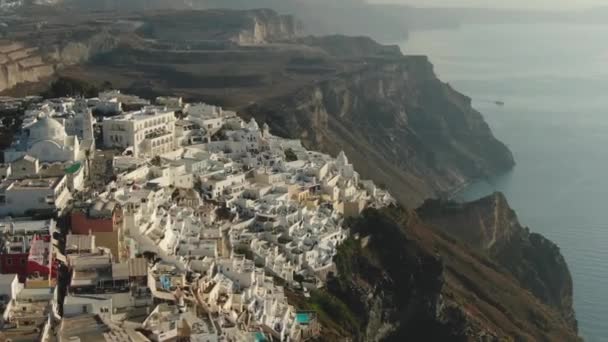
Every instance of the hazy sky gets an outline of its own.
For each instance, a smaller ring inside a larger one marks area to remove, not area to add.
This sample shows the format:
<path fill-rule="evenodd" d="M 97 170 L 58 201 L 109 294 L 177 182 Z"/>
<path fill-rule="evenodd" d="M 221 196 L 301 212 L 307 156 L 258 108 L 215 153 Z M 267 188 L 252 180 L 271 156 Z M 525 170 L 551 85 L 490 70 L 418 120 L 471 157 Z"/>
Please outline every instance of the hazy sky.
<path fill-rule="evenodd" d="M 413 5 L 421 7 L 437 6 L 452 7 L 462 7 L 505 8 L 550 9 L 581 9 L 608 4 L 605 0 L 367 0 L 371 3 L 400 3 Z"/>

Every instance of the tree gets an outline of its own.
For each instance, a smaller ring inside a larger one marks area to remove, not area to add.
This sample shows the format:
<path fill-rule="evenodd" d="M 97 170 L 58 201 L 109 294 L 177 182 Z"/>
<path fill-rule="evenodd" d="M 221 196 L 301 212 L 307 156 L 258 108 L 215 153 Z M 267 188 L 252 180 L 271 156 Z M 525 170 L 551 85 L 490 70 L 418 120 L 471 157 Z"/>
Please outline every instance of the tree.
<path fill-rule="evenodd" d="M 111 82 L 106 80 L 106 81 L 103 82 L 101 87 L 103 91 L 104 90 L 110 90 L 114 88 Z"/>
<path fill-rule="evenodd" d="M 151 163 L 152 165 L 160 167 L 162 164 L 162 160 L 160 156 L 154 156 L 156 157 L 152 158 Z"/>
<path fill-rule="evenodd" d="M 285 150 L 285 155 L 286 161 L 288 161 L 289 162 L 298 160 L 298 158 L 294 151 L 290 148 L 289 148 Z"/>
<path fill-rule="evenodd" d="M 93 84 L 84 81 L 71 78 L 64 77 L 60 77 L 51 83 L 50 88 L 46 91 L 42 93 L 42 96 L 46 98 L 56 98 L 60 97 L 73 96 L 94 97 L 99 94 L 99 88 Z"/>

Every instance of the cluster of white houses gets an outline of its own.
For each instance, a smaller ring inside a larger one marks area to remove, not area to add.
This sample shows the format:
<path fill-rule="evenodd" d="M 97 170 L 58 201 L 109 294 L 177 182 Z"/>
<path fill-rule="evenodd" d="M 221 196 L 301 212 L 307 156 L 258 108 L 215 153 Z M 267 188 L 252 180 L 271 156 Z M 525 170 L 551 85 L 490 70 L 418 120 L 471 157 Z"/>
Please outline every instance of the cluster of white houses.
<path fill-rule="evenodd" d="M 93 99 L 62 98 L 40 102 L 27 111 L 21 131 L 5 154 L 1 169 L 0 214 L 6 218 L 0 224 L 0 292 L 3 314 L 0 324 L 3 337 L 31 336 L 33 341 L 81 341 L 85 340 L 114 341 L 287 341 L 307 340 L 319 333 L 315 313 L 299 311 L 288 302 L 284 285 L 304 289 L 322 287 L 328 274 L 334 271 L 333 259 L 341 242 L 349 236 L 343 219 L 360 214 L 368 206 L 382 207 L 393 203 L 393 198 L 370 181 L 362 180 L 342 152 L 336 157 L 306 150 L 298 141 L 272 136 L 266 123 L 260 128 L 254 119 L 246 123 L 233 112 L 205 104 L 184 104 L 180 98 L 157 98 L 155 104 L 113 90 Z M 23 218 L 53 214 L 70 227 L 67 235 L 60 234 L 54 221 Z M 96 121 L 91 112 L 113 114 Z M 93 178 L 105 176 L 110 182 L 98 182 Z"/>

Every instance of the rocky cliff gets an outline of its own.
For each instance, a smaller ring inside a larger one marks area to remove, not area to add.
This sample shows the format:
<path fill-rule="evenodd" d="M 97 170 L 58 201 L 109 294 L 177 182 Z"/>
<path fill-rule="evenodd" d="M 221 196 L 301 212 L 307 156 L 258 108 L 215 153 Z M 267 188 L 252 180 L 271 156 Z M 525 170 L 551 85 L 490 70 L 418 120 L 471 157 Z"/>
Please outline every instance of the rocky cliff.
<path fill-rule="evenodd" d="M 12 42 L 6 42 L 0 46 L 0 90 L 8 89 L 20 83 L 27 82 L 35 82 L 54 73 L 54 67 L 44 61 L 42 55 L 39 53 L 38 48 L 29 48 L 20 43 Z"/>
<path fill-rule="evenodd" d="M 232 42 L 241 45 L 256 45 L 288 40 L 296 38 L 300 29 L 295 17 L 287 15 L 279 15 L 274 11 L 262 9 L 248 11 L 226 10 L 192 11 L 175 13 L 171 12 L 146 18 L 145 24 L 140 31 L 145 37 L 165 41 L 185 41 L 189 42 L 218 41 Z"/>
<path fill-rule="evenodd" d="M 322 48 L 337 59 L 360 57 L 358 67 L 334 75 L 313 85 L 301 88 L 290 94 L 250 106 L 243 111 L 271 124 L 271 128 L 280 135 L 302 138 L 308 147 L 334 154 L 343 149 L 354 162 L 356 169 L 379 183 L 388 184 L 402 203 L 414 206 L 419 204 L 426 198 L 444 195 L 473 179 L 486 177 L 510 169 L 514 164 L 511 152 L 495 138 L 481 115 L 471 107 L 471 100 L 438 79 L 434 73 L 432 65 L 425 56 L 402 56 L 399 51 L 388 47 L 373 49 L 367 43 L 361 44 L 361 40 L 342 37 L 337 44 L 335 38 L 327 49 L 327 38 L 313 40 L 307 44 Z M 339 51 L 358 51 L 345 57 L 331 47 L 341 43 L 345 48 Z"/>
<path fill-rule="evenodd" d="M 327 291 L 334 300 L 318 300 L 319 296 L 312 296 L 312 305 L 320 309 L 328 340 L 337 339 L 336 335 L 362 341 L 579 341 L 575 330 L 555 309 L 542 303 L 528 292 L 523 290 L 511 274 L 486 257 L 473 251 L 449 237 L 431 229 L 413 212 L 397 208 L 367 210 L 362 217 L 349 223 L 352 230 L 358 238 L 349 240 L 341 247 L 336 259 L 339 276 L 330 279 Z M 340 301 L 344 306 L 336 305 Z"/>
<path fill-rule="evenodd" d="M 531 232 L 520 224 L 515 213 L 510 207 L 502 194 L 498 193 L 474 202 L 462 204 L 432 200 L 427 201 L 418 211 L 421 216 L 435 227 L 465 243 L 472 248 L 486 255 L 513 275 L 519 282 L 522 287 L 528 290 L 543 302 L 557 309 L 575 331 L 577 325 L 573 308 L 573 283 L 568 267 L 558 247 L 552 242 L 539 234 Z"/>
<path fill-rule="evenodd" d="M 97 32 L 84 35 L 72 40 L 48 40 L 43 36 L 32 39 L 5 41 L 0 44 L 0 92 L 26 82 L 38 82 L 55 74 L 57 69 L 85 62 L 93 56 L 114 49 L 118 43 L 118 39 L 107 32 Z"/>

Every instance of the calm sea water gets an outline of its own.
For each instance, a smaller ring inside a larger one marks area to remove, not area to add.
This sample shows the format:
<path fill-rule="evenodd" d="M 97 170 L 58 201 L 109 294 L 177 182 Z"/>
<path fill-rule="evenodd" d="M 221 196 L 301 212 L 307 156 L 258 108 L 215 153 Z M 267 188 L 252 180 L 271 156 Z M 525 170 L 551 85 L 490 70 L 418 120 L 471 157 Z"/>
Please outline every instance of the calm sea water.
<path fill-rule="evenodd" d="M 574 299 L 581 335 L 588 341 L 608 341 L 608 232 L 608 45 L 604 43 L 608 34 L 608 26 L 538 24 L 534 25 L 511 25 L 465 26 L 459 30 L 415 32 L 408 41 L 400 44 L 405 54 L 429 54 L 439 76 L 460 91 L 472 97 L 475 107 L 482 112 L 498 138 L 507 144 L 514 153 L 517 165 L 513 172 L 484 183 L 476 184 L 462 194 L 463 199 L 474 199 L 496 190 L 504 192 L 523 224 L 551 239 L 559 245 L 569 264 L 574 280 L 575 292 Z M 497 100 L 504 101 L 506 105 L 500 108 L 491 102 Z"/>

